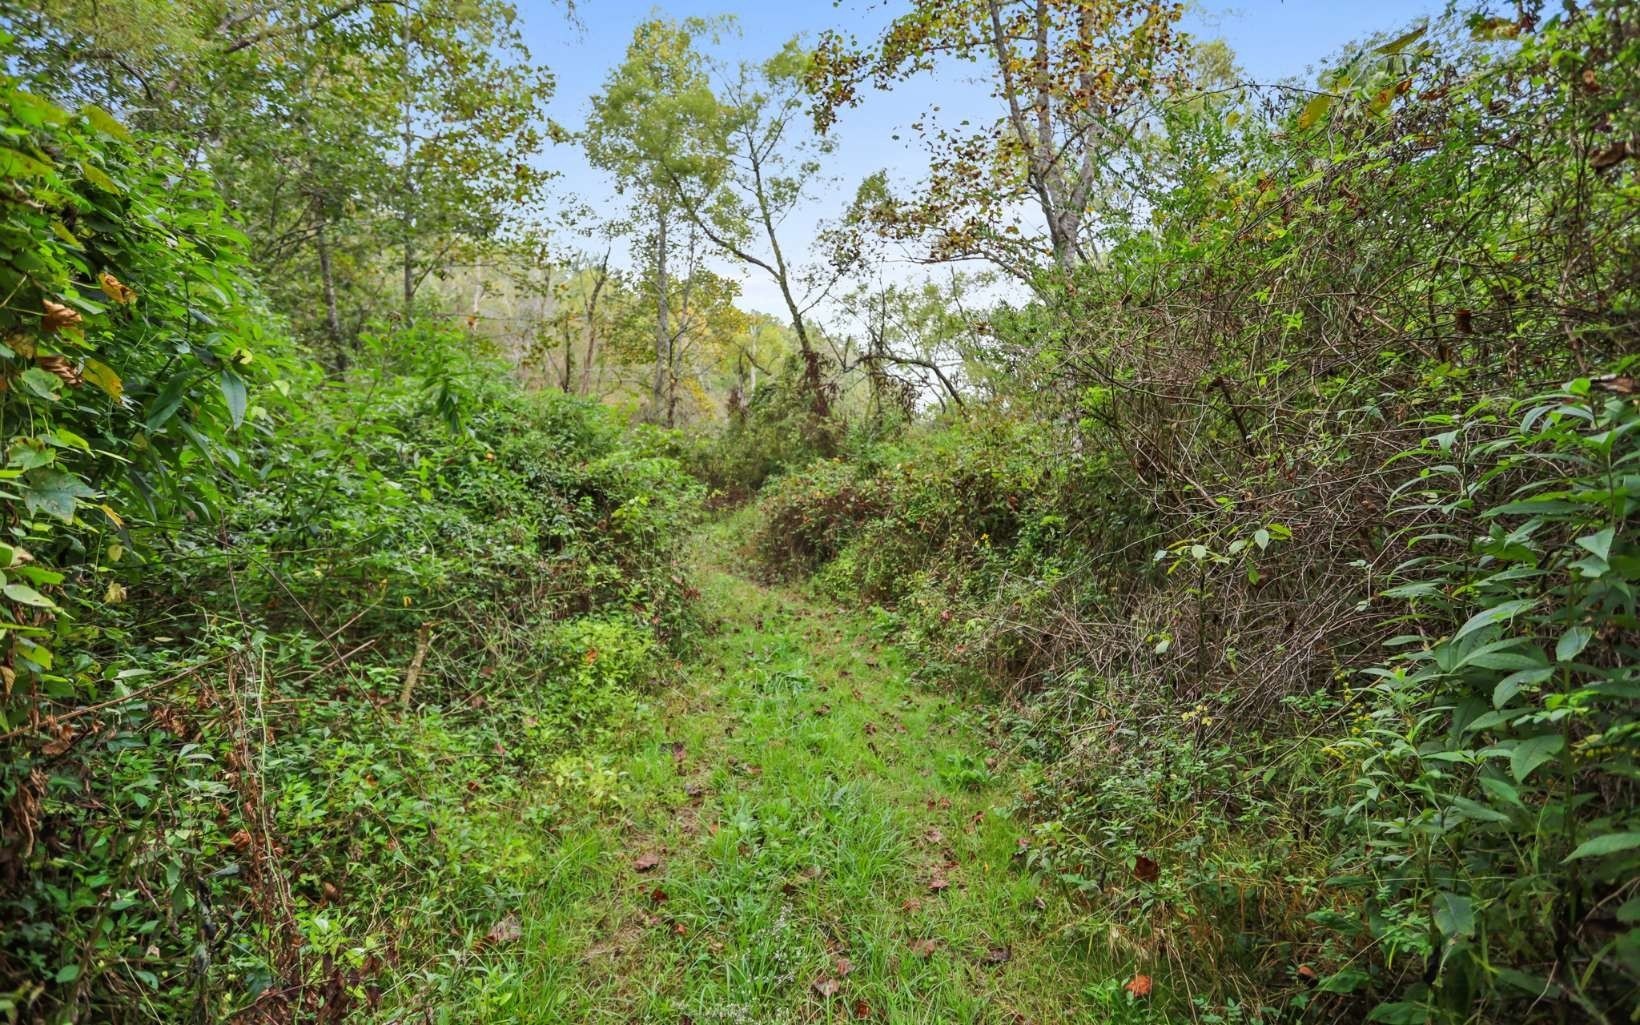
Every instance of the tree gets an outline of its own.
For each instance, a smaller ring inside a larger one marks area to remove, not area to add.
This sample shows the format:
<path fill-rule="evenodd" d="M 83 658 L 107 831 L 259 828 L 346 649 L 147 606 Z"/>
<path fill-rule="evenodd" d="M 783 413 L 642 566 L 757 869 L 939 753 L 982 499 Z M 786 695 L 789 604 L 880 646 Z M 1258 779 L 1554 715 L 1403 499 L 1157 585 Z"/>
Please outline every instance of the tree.
<path fill-rule="evenodd" d="M 416 291 L 458 246 L 484 244 L 499 232 L 506 218 L 533 199 L 550 174 L 533 164 L 553 127 L 545 122 L 543 106 L 553 90 L 552 75 L 532 65 L 514 23 L 516 11 L 502 0 L 425 0 L 400 12 L 396 7 L 382 18 L 400 46 L 393 78 L 400 121 L 395 187 L 390 207 L 399 244 L 403 318 L 413 320 Z"/>
<path fill-rule="evenodd" d="M 833 124 L 841 109 L 857 104 L 863 84 L 885 89 L 949 62 L 980 67 L 999 111 L 987 126 L 944 128 L 931 111 L 916 123 L 929 151 L 929 175 L 911 199 L 894 199 L 878 178 L 861 198 L 873 226 L 894 238 L 926 241 L 931 260 L 985 259 L 1027 282 L 1047 260 L 1062 274 L 1093 257 L 1097 224 L 1088 213 L 1122 159 L 1123 148 L 1149 115 L 1154 100 L 1183 83 L 1188 40 L 1175 28 L 1185 4 L 1114 0 L 913 0 L 912 11 L 893 20 L 877 39 L 865 47 L 843 33 L 827 32 L 816 52 L 807 79 L 817 95 L 815 122 L 823 132 Z M 1041 222 L 1035 233 L 1019 226 L 1016 212 L 1021 206 L 1034 206 Z"/>
<path fill-rule="evenodd" d="M 674 183 L 681 179 L 714 178 L 720 171 L 721 160 L 706 143 L 718 135 L 722 113 L 710 90 L 704 62 L 692 44 L 696 35 L 712 30 L 714 23 L 692 18 L 685 23 L 646 22 L 637 28 L 623 63 L 607 78 L 603 92 L 593 99 L 593 110 L 581 137 L 591 163 L 613 174 L 619 190 L 632 195 L 634 208 L 648 212 L 649 227 L 641 243 L 654 305 L 654 369 L 647 408 L 649 419 L 659 420 L 670 406 L 673 331 L 672 318 L 673 286 L 671 264 L 678 241 L 679 204 Z"/>
<path fill-rule="evenodd" d="M 919 288 L 882 283 L 856 288 L 842 299 L 842 308 L 860 327 L 864 341 L 853 358 L 840 361 L 844 372 L 863 369 L 869 386 L 872 415 L 882 416 L 890 404 L 906 414 L 913 412 L 920 397 L 931 396 L 944 409 L 949 404 L 961 408 L 966 404 L 961 386 L 965 366 L 973 352 L 973 324 L 962 308 L 962 293 L 984 283 L 955 273 L 947 283 L 925 282 Z"/>
<path fill-rule="evenodd" d="M 650 21 L 638 27 L 624 64 L 614 72 L 588 129 L 589 152 L 595 161 L 642 185 L 660 227 L 679 217 L 703 234 L 722 255 L 771 279 L 782 296 L 802 361 L 804 380 L 816 421 L 829 415 L 829 398 L 811 315 L 840 277 L 834 267 L 802 268 L 793 259 L 781 227 L 820 178 L 820 158 L 832 145 L 803 124 L 810 56 L 793 39 L 768 61 L 725 67 L 710 61 L 697 48 L 701 40 L 714 38 L 727 23 L 692 19 L 680 22 Z"/>
<path fill-rule="evenodd" d="M 323 341 L 341 365 L 354 334 L 375 305 L 384 255 L 397 252 L 401 305 L 408 319 L 416 290 L 460 248 L 484 245 L 530 200 L 547 175 L 535 162 L 552 127 L 540 128 L 552 77 L 530 63 L 516 26 L 516 9 L 506 0 L 284 0 L 270 3 L 226 5 L 208 0 L 93 2 L 89 0 L 49 0 L 39 5 L 0 4 L 0 17 L 27 43 L 19 62 L 37 87 L 67 100 L 95 100 L 147 131 L 168 139 L 211 172 L 250 234 L 263 282 L 302 332 Z"/>

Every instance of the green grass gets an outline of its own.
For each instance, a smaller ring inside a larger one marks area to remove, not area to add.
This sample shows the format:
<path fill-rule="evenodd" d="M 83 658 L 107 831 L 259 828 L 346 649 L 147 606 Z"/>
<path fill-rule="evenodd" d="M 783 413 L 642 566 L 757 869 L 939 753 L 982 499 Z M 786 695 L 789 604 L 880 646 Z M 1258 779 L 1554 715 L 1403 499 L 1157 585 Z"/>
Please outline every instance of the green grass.
<path fill-rule="evenodd" d="M 1019 768 L 988 754 L 978 722 L 954 701 L 912 683 L 905 654 L 877 640 L 865 619 L 811 603 L 795 593 L 762 587 L 727 567 L 735 524 L 703 533 L 696 576 L 711 629 L 699 654 L 682 668 L 682 683 L 659 691 L 622 732 L 624 744 L 564 772 L 544 798 L 560 808 L 559 821 L 544 838 L 524 906 L 517 909 L 521 936 L 480 949 L 444 1004 L 443 1020 L 454 1022 L 766 1023 L 859 1020 L 893 1023 L 988 1023 L 1140 1020 L 1148 1012 L 1119 991 L 1125 967 L 1106 953 L 1104 935 L 1059 892 L 1021 870 L 1016 856 L 1026 830 L 1010 815 Z M 645 855 L 659 863 L 640 872 Z"/>

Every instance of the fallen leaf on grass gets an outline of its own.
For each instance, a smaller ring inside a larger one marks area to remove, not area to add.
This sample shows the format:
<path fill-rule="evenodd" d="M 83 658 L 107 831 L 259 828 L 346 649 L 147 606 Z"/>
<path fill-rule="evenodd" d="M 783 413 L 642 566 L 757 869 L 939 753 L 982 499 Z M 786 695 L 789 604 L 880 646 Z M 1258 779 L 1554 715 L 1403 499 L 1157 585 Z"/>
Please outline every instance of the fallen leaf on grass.
<path fill-rule="evenodd" d="M 835 975 L 839 978 L 846 978 L 854 969 L 850 960 L 844 956 L 838 956 L 834 961 L 834 969 Z"/>
<path fill-rule="evenodd" d="M 941 872 L 934 875 L 930 880 L 928 886 L 929 891 L 933 893 L 940 893 L 949 888 L 950 884 L 949 879 Z"/>
<path fill-rule="evenodd" d="M 633 863 L 634 870 L 641 873 L 652 871 L 661 864 L 661 858 L 652 851 L 639 856 Z"/>
<path fill-rule="evenodd" d="M 1151 977 L 1143 974 L 1138 974 L 1123 987 L 1136 999 L 1146 999 L 1152 994 L 1153 985 Z"/>
<path fill-rule="evenodd" d="M 854 1004 L 853 1009 L 853 1015 L 856 1020 L 864 1020 L 869 1019 L 872 1015 L 872 1011 L 871 1007 L 867 1001 L 863 999 L 857 999 Z"/>
<path fill-rule="evenodd" d="M 937 948 L 936 942 L 932 939 L 922 939 L 910 943 L 910 949 L 914 955 L 925 959 L 931 957 L 935 952 Z"/>
<path fill-rule="evenodd" d="M 659 904 L 666 902 L 669 898 L 669 894 L 662 888 L 656 887 L 651 892 L 649 896 L 652 903 Z"/>
<path fill-rule="evenodd" d="M 812 986 L 816 993 L 823 998 L 829 998 L 835 996 L 842 986 L 839 980 L 829 977 L 821 977 L 813 982 Z"/>
<path fill-rule="evenodd" d="M 980 959 L 981 963 L 987 965 L 998 965 L 1006 963 L 1011 959 L 1011 949 L 1006 945 L 990 947 Z"/>
<path fill-rule="evenodd" d="M 522 938 L 522 922 L 516 914 L 510 914 L 493 925 L 486 935 L 484 940 L 488 944 L 497 944 L 515 942 Z"/>

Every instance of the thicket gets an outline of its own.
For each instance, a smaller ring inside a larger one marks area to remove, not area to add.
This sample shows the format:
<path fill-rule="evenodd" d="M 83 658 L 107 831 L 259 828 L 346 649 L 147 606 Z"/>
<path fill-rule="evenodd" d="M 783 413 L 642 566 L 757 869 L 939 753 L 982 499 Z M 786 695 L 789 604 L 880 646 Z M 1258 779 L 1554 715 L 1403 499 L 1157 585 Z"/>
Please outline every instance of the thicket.
<path fill-rule="evenodd" d="M 779 478 L 763 492 L 756 548 L 769 570 L 891 609 L 905 636 L 940 661 L 936 679 L 984 678 L 1007 690 L 1013 740 L 1042 766 L 1028 805 L 1039 824 L 1026 862 L 1056 875 L 1117 927 L 1101 939 L 1169 981 L 1177 1011 L 1213 1021 L 1628 1021 L 1640 978 L 1640 833 L 1636 788 L 1640 466 L 1634 366 L 1640 323 L 1636 92 L 1640 25 L 1625 4 L 1597 4 L 1565 13 L 1449 22 L 1362 47 L 1323 77 L 1321 90 L 1210 90 L 1160 105 L 1121 177 L 1131 202 L 1106 209 L 1099 257 L 1066 275 L 1042 274 L 1036 302 L 992 314 L 990 378 L 1014 381 L 990 406 Z"/>
<path fill-rule="evenodd" d="M 701 492 L 657 436 L 632 432 L 617 415 L 586 399 L 529 393 L 465 331 L 400 325 L 362 336 L 347 374 L 327 374 L 292 341 L 247 274 L 246 238 L 231 225 L 213 184 L 152 136 L 134 134 L 97 106 L 67 109 L 0 78 L 0 401 L 3 615 L 0 625 L 0 807 L 0 1011 L 9 1021 L 339 1021 L 367 1007 L 431 1006 L 517 905 L 535 835 L 552 827 L 550 803 L 524 797 L 540 777 L 596 775 L 576 745 L 612 728 L 690 629 L 686 587 L 673 562 Z"/>

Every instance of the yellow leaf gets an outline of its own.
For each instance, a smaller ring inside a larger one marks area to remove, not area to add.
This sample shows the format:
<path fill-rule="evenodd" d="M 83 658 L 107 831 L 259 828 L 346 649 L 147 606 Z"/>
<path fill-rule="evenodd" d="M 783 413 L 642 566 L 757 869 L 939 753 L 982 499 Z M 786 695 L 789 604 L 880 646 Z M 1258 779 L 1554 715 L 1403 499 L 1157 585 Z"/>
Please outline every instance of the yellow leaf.
<path fill-rule="evenodd" d="M 1306 130 L 1312 127 L 1327 114 L 1334 101 L 1334 97 L 1330 94 L 1322 93 L 1313 97 L 1305 106 L 1300 113 L 1298 120 L 1298 127 L 1302 130 Z"/>
<path fill-rule="evenodd" d="M 104 503 L 97 506 L 106 515 L 116 528 L 121 528 L 125 525 L 123 519 L 108 504 Z"/>
<path fill-rule="evenodd" d="M 105 294 L 114 302 L 123 305 L 128 304 L 136 298 L 136 292 L 122 283 L 109 272 L 104 271 L 99 274 L 99 283 Z"/>
<path fill-rule="evenodd" d="M 82 370 L 83 378 L 91 383 L 117 402 L 123 398 L 123 382 L 115 372 L 105 364 L 93 358 L 84 359 Z"/>

